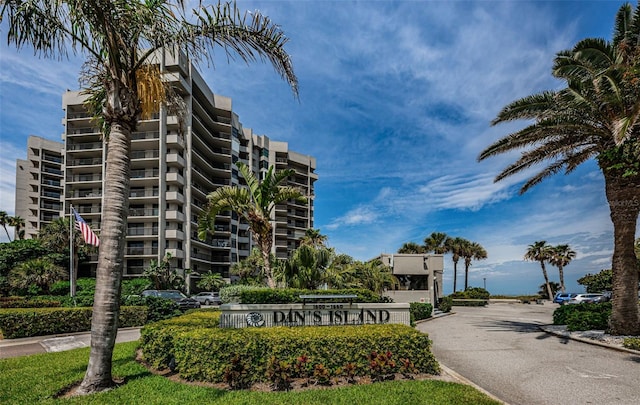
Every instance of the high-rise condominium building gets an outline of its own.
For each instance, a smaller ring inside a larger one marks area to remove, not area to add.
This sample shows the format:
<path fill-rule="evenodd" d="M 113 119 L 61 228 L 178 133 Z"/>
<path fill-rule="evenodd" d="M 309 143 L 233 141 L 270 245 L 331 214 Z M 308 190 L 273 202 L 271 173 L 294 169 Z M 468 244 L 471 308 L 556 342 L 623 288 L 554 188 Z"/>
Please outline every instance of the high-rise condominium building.
<path fill-rule="evenodd" d="M 165 81 L 170 82 L 184 101 L 187 110 L 182 114 L 176 114 L 163 107 L 157 115 L 141 122 L 132 137 L 130 197 L 125 257 L 125 277 L 140 275 L 153 259 L 157 261 L 170 254 L 172 268 L 189 269 L 196 275 L 213 271 L 229 278 L 230 265 L 249 256 L 253 245 L 247 224 L 234 213 L 226 211 L 217 217 L 214 234 L 203 242 L 197 238 L 197 220 L 207 202 L 206 196 L 219 187 L 245 184 L 234 164 L 239 161 L 249 164 L 258 178 L 271 164 L 278 169 L 293 168 L 296 174 L 287 180 L 309 197 L 306 205 L 289 202 L 276 206 L 274 212 L 274 254 L 283 259 L 295 247 L 307 228 L 313 228 L 314 183 L 317 179 L 315 158 L 288 150 L 288 143 L 271 141 L 268 137 L 254 135 L 251 129 L 243 127 L 233 110 L 231 99 L 213 93 L 195 68 L 184 55 L 173 55 L 167 52 L 156 57 Z M 99 234 L 100 227 L 105 150 L 101 133 L 83 105 L 85 98 L 81 93 L 68 91 L 63 95 L 65 156 L 65 214 L 71 204 Z M 95 271 L 95 260 L 84 273 Z"/>
<path fill-rule="evenodd" d="M 62 211 L 63 174 L 63 144 L 35 136 L 30 136 L 27 141 L 27 160 L 17 159 L 16 169 L 15 215 L 25 220 L 25 238 L 30 239 L 37 235 L 39 229 L 59 217 Z"/>

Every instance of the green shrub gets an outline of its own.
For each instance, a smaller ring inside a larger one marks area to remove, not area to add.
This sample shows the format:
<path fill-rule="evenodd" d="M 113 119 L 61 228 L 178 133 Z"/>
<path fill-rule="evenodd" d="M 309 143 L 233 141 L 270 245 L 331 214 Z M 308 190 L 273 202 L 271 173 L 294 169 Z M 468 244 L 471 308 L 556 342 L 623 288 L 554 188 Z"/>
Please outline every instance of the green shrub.
<path fill-rule="evenodd" d="M 231 285 L 220 290 L 220 298 L 223 303 L 264 304 L 276 304 L 299 303 L 303 302 L 299 295 L 358 295 L 352 302 L 369 303 L 385 302 L 385 299 L 372 291 L 364 289 L 324 290 L 288 289 L 274 289 L 263 287 L 240 285 Z M 343 302 L 345 299 L 332 299 L 327 302 Z"/>
<path fill-rule="evenodd" d="M 446 313 L 450 312 L 452 307 L 452 298 L 448 296 L 442 298 L 439 303 L 438 309 Z"/>
<path fill-rule="evenodd" d="M 42 308 L 59 307 L 62 305 L 60 300 L 49 299 L 46 297 L 32 297 L 28 298 L 22 297 L 7 297 L 11 299 L 0 299 L 0 308 Z"/>
<path fill-rule="evenodd" d="M 640 352 L 640 338 L 638 337 L 628 337 L 623 339 L 623 347 L 634 350 L 639 350 Z"/>
<path fill-rule="evenodd" d="M 571 331 L 590 330 L 606 330 L 608 327 L 608 320 L 611 314 L 612 307 L 610 302 L 594 304 L 589 303 L 572 305 L 565 305 L 561 306 L 554 311 L 553 318 L 554 325 L 567 325 L 567 330 Z"/>
<path fill-rule="evenodd" d="M 414 303 L 410 303 L 410 309 L 411 319 L 416 321 L 426 319 L 432 316 L 433 306 L 429 303 L 412 302 Z"/>
<path fill-rule="evenodd" d="M 7 338 L 7 339 L 87 331 L 91 329 L 92 308 L 38 308 L 0 309 L 0 338 Z M 122 307 L 120 311 L 119 327 L 142 326 L 146 320 L 146 307 Z"/>
<path fill-rule="evenodd" d="M 463 291 L 457 291 L 449 295 L 453 298 L 466 299 L 484 299 L 486 300 L 490 298 L 490 293 L 486 289 L 477 287 L 471 287 Z"/>
<path fill-rule="evenodd" d="M 130 296 L 123 299 L 123 305 L 132 306 L 147 306 L 147 322 L 154 322 L 175 317 L 182 314 L 175 302 L 169 299 L 158 297 L 150 297 Z"/>
<path fill-rule="evenodd" d="M 401 359 L 408 359 L 419 372 L 438 374 L 439 367 L 430 350 L 431 343 L 428 336 L 404 325 L 380 325 L 254 328 L 232 329 L 221 329 L 217 327 L 219 314 L 199 311 L 176 318 L 145 326 L 141 333 L 141 346 L 146 360 L 157 368 L 165 368 L 174 362 L 182 377 L 193 381 L 220 382 L 231 379 L 236 385 L 238 379 L 244 379 L 244 371 L 249 368 L 251 382 L 268 381 L 269 359 L 293 366 L 286 371 L 294 377 L 314 378 L 322 380 L 325 376 L 338 376 L 347 368 L 352 375 L 371 375 L 369 355 L 373 352 L 390 354 L 396 363 Z M 244 367 L 241 362 L 249 362 Z"/>

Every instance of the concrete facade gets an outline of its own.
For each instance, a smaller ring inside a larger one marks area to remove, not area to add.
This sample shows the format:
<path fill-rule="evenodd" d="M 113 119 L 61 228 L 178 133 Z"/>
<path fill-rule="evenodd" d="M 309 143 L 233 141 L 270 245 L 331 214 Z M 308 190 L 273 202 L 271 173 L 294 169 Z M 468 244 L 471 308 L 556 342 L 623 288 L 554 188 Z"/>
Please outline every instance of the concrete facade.
<path fill-rule="evenodd" d="M 36 136 L 30 136 L 27 141 L 27 159 L 17 159 L 16 170 L 15 215 L 25 219 L 25 239 L 34 238 L 42 227 L 60 217 L 62 209 L 62 198 L 64 183 L 63 160 L 63 144 Z"/>
<path fill-rule="evenodd" d="M 256 136 L 250 128 L 244 128 L 232 107 L 232 99 L 212 93 L 200 74 L 183 54 L 158 53 L 155 58 L 165 81 L 170 83 L 182 99 L 186 108 L 181 115 L 164 107 L 150 119 L 141 120 L 136 131 L 132 134 L 131 179 L 124 277 L 139 277 L 152 260 L 160 261 L 168 252 L 172 257 L 172 268 L 193 270 L 192 285 L 200 273 L 215 272 L 228 279 L 231 265 L 249 256 L 253 245 L 248 226 L 234 213 L 224 212 L 216 218 L 215 233 L 204 242 L 197 238 L 197 219 L 207 204 L 206 196 L 219 187 L 243 185 L 235 163 L 241 161 L 249 165 L 258 178 L 272 164 L 278 169 L 293 168 L 297 173 L 287 181 L 309 196 L 309 204 L 302 206 L 287 202 L 277 206 L 272 219 L 275 226 L 273 254 L 287 258 L 306 228 L 313 227 L 313 201 L 316 163 L 315 158 L 288 150 L 288 143 L 272 141 L 266 136 Z M 55 212 L 42 217 L 47 219 L 70 213 L 71 204 L 99 235 L 103 193 L 103 176 L 106 153 L 101 132 L 84 107 L 85 96 L 75 91 L 66 91 L 62 98 L 64 132 L 62 136 L 64 144 L 57 143 L 56 167 L 39 162 L 39 168 L 55 172 L 55 180 L 48 180 L 58 192 Z M 33 174 L 25 169 L 17 173 L 16 207 L 23 207 L 28 199 L 35 196 L 34 182 L 44 178 L 44 173 Z M 97 255 L 80 272 L 81 277 L 95 274 Z M 23 217 L 32 219 L 31 237 L 35 235 L 41 224 L 35 214 Z M 34 159 L 17 162 L 24 168 L 32 168 Z M 52 152 L 40 153 L 40 157 L 53 157 Z"/>
<path fill-rule="evenodd" d="M 394 290 L 385 291 L 385 295 L 391 298 L 396 302 L 423 302 L 430 303 L 435 306 L 438 300 L 443 297 L 442 288 L 442 280 L 444 268 L 444 256 L 441 254 L 383 254 L 379 257 L 383 264 L 389 266 L 401 285 Z"/>

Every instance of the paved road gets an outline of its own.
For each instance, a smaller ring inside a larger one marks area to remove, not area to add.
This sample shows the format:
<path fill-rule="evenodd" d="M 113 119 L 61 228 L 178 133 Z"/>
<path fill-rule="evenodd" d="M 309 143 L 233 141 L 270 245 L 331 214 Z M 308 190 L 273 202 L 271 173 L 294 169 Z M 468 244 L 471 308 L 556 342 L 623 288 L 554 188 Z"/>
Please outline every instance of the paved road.
<path fill-rule="evenodd" d="M 65 336 L 45 336 L 29 338 L 0 340 L 0 359 L 49 352 L 54 352 L 67 350 L 90 346 L 90 333 L 78 333 Z M 140 328 L 123 328 L 118 330 L 118 334 L 116 338 L 116 343 L 134 341 L 139 340 L 140 334 Z"/>
<path fill-rule="evenodd" d="M 454 307 L 456 314 L 421 323 L 417 328 L 428 333 L 433 341 L 433 352 L 440 362 L 503 401 L 511 405 L 566 404 L 634 405 L 640 403 L 640 356 L 613 350 L 554 336 L 539 330 L 539 326 L 552 323 L 552 313 L 557 304 L 534 305 L 498 303 L 482 308 Z"/>

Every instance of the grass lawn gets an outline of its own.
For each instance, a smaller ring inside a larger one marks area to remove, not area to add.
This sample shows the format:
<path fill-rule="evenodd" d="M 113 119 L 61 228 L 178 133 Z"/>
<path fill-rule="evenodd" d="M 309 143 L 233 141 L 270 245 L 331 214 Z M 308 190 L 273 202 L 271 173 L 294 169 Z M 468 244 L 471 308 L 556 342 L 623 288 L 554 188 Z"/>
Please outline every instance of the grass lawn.
<path fill-rule="evenodd" d="M 89 348 L 0 360 L 0 404 L 47 404 L 51 403 L 90 404 L 252 404 L 258 405 L 279 404 L 343 404 L 347 405 L 394 404 L 454 404 L 458 405 L 469 404 L 477 405 L 498 403 L 469 386 L 441 381 L 398 381 L 323 390 L 312 390 L 300 392 L 268 392 L 230 391 L 180 384 L 152 374 L 134 360 L 137 342 L 116 344 L 113 362 L 114 376 L 126 379 L 125 385 L 105 393 L 65 400 L 57 400 L 53 397 L 63 388 L 81 380 L 85 372 L 89 354 Z"/>

